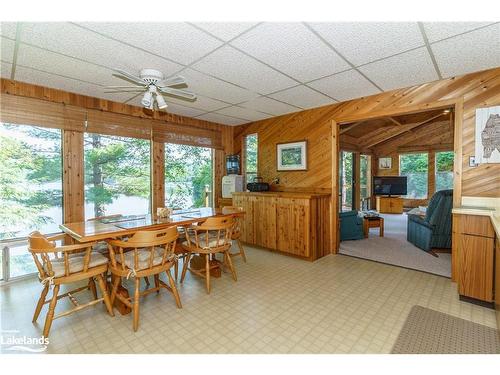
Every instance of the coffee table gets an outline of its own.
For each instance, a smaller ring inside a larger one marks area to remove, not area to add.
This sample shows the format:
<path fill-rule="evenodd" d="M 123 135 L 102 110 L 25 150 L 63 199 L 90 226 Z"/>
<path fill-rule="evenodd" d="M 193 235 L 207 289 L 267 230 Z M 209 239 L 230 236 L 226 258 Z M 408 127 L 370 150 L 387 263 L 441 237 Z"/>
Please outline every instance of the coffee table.
<path fill-rule="evenodd" d="M 374 228 L 378 227 L 379 229 L 379 236 L 382 237 L 384 236 L 384 218 L 379 216 L 366 216 L 364 217 L 363 218 L 363 227 L 364 237 L 368 239 L 369 230 L 370 228 Z"/>

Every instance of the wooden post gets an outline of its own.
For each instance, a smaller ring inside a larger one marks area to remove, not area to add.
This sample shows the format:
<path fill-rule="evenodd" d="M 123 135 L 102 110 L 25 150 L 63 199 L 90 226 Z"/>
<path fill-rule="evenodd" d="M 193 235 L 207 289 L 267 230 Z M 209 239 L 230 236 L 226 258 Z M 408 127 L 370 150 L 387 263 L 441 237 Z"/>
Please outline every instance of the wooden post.
<path fill-rule="evenodd" d="M 158 207 L 165 207 L 165 150 L 164 143 L 161 142 L 151 141 L 151 202 L 152 208 L 151 212 L 154 216 Z"/>
<path fill-rule="evenodd" d="M 361 183 L 360 185 L 361 169 L 361 162 L 360 153 L 356 151 L 353 155 L 354 163 L 353 162 L 354 169 L 353 174 L 354 178 L 353 185 L 354 192 L 353 197 L 353 209 L 359 211 L 360 209 L 360 199 L 361 201 L 360 195 Z"/>
<path fill-rule="evenodd" d="M 432 150 L 428 152 L 428 189 L 427 200 L 429 201 L 431 197 L 432 197 L 436 190 L 436 178 L 435 180 L 436 174 L 435 151 Z"/>
<path fill-rule="evenodd" d="M 63 130 L 62 133 L 63 140 L 62 151 L 63 161 L 62 159 L 63 169 L 63 222 L 66 223 L 84 221 L 84 156 L 84 141 L 82 132 Z"/>
<path fill-rule="evenodd" d="M 330 208 L 331 224 L 330 233 L 332 253 L 338 253 L 340 239 L 339 236 L 339 206 L 338 192 L 339 170 L 339 153 L 340 149 L 339 144 L 339 127 L 336 121 L 332 120 L 330 125 L 331 135 L 331 204 Z"/>

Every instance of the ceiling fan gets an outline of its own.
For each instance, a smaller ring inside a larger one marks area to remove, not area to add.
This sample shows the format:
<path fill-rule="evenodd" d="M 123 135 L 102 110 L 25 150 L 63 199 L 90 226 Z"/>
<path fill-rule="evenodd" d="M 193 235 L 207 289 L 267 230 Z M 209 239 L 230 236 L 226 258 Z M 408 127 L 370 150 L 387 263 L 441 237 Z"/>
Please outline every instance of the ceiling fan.
<path fill-rule="evenodd" d="M 139 72 L 139 76 L 136 76 L 120 69 L 114 69 L 115 73 L 113 75 L 118 78 L 125 80 L 135 85 L 132 86 L 107 86 L 105 92 L 110 93 L 132 92 L 144 93 L 141 103 L 144 107 L 153 110 L 155 101 L 159 109 L 163 109 L 167 108 L 167 104 L 162 94 L 179 97 L 179 98 L 192 101 L 197 98 L 196 94 L 174 87 L 181 86 L 187 86 L 186 82 L 184 77 L 180 76 L 165 79 L 163 73 L 154 69 L 143 69 Z"/>

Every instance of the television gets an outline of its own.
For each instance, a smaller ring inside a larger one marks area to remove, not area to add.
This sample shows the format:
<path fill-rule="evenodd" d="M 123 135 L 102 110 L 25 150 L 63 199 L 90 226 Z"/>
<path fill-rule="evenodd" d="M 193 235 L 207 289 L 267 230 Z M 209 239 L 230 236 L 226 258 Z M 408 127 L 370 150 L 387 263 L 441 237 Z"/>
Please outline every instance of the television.
<path fill-rule="evenodd" d="M 387 195 L 389 196 L 394 195 L 407 195 L 407 176 L 373 176 L 373 195 Z"/>

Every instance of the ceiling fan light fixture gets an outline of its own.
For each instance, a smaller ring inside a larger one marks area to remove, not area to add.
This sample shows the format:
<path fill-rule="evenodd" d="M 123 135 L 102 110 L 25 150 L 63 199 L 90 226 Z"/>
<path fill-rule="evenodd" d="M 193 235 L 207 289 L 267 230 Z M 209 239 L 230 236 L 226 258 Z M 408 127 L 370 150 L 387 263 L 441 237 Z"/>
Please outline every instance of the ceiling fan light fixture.
<path fill-rule="evenodd" d="M 141 104 L 145 107 L 149 107 L 152 105 L 153 101 L 153 96 L 151 92 L 149 91 L 147 91 L 144 95 L 141 101 Z"/>
<path fill-rule="evenodd" d="M 156 96 L 156 101 L 159 109 L 163 109 L 167 108 L 167 104 L 162 95 L 157 93 Z"/>

